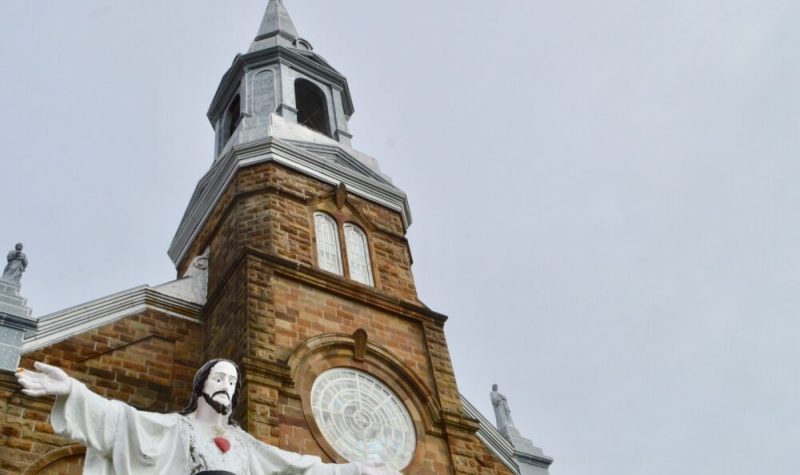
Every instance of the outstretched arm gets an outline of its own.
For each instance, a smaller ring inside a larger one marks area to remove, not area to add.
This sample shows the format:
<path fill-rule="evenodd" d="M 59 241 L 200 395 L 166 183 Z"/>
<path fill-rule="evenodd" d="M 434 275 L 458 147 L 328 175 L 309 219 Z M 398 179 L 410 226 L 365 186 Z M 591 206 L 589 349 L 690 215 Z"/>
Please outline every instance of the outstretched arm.
<path fill-rule="evenodd" d="M 262 442 L 244 432 L 239 431 L 248 442 L 251 473 L 295 473 L 305 475 L 401 475 L 397 471 L 385 468 L 374 468 L 358 462 L 345 464 L 325 464 L 316 456 L 302 455 L 280 449 Z"/>
<path fill-rule="evenodd" d="M 164 415 L 138 411 L 122 402 L 109 400 L 91 391 L 82 383 L 70 377 L 61 369 L 38 362 L 34 364 L 37 371 L 21 369 L 17 372 L 16 377 L 25 394 L 32 397 L 51 395 L 56 396 L 50 419 L 54 432 L 66 438 L 78 442 L 103 455 L 102 457 L 88 455 L 84 473 L 122 473 L 127 474 L 150 473 L 183 473 L 185 462 L 177 431 L 179 419 L 174 415 Z"/>
<path fill-rule="evenodd" d="M 22 369 L 17 370 L 16 376 L 24 394 L 32 397 L 57 396 L 52 410 L 50 422 L 56 433 L 106 454 L 110 453 L 115 441 L 115 430 L 124 404 L 114 403 L 92 392 L 79 382 L 72 378 L 60 368 L 35 361 L 34 366 L 38 371 Z"/>
<path fill-rule="evenodd" d="M 31 397 L 52 396 L 67 396 L 71 392 L 72 380 L 64 371 L 57 367 L 48 365 L 40 362 L 35 362 L 34 367 L 40 372 L 20 368 L 15 375 L 18 382 L 23 388 L 22 392 L 26 395 Z"/>

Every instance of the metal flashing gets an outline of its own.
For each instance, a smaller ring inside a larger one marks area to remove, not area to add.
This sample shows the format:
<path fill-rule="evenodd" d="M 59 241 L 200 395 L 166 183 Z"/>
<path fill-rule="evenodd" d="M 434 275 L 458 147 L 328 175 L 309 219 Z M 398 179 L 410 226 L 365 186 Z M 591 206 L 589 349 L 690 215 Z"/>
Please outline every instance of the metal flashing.
<path fill-rule="evenodd" d="M 388 185 L 393 187 L 393 184 L 383 175 L 370 167 L 338 145 L 331 145 L 319 144 L 301 141 L 285 140 L 289 143 L 297 147 L 320 156 L 327 157 L 342 162 L 347 166 Z"/>
<path fill-rule="evenodd" d="M 515 449 L 479 411 L 461 394 L 462 405 L 466 415 L 479 421 L 479 429 L 476 435 L 485 446 L 491 452 L 508 468 L 516 475 L 520 475 L 520 470 L 518 466 L 514 461 Z"/>
<path fill-rule="evenodd" d="M 202 324 L 200 317 L 202 306 L 161 293 L 146 285 L 138 287 L 107 296 L 53 313 L 40 318 L 38 329 L 25 339 L 22 350 L 26 353 L 55 344 L 71 337 L 117 321 L 148 309 L 155 310 L 175 317 Z"/>
<path fill-rule="evenodd" d="M 349 191 L 363 198 L 399 212 L 406 228 L 411 225 L 411 215 L 406 194 L 384 180 L 378 180 L 370 174 L 365 176 L 361 171 L 330 160 L 322 159 L 309 152 L 277 138 L 271 137 L 266 139 L 235 146 L 224 157 L 217 161 L 199 182 L 169 248 L 168 254 L 176 265 L 184 260 L 191 244 L 198 234 L 239 169 L 256 164 L 272 162 L 279 163 L 290 168 L 333 185 L 345 182 Z"/>

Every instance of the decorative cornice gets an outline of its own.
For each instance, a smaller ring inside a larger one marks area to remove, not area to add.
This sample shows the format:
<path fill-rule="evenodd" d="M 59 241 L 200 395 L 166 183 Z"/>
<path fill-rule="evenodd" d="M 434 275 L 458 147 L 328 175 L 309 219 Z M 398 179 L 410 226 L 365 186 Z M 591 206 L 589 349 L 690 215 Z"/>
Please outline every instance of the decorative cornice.
<path fill-rule="evenodd" d="M 366 165 L 349 153 L 338 144 L 334 145 L 315 143 L 286 139 L 286 143 L 305 151 L 324 157 L 331 157 L 335 160 L 345 163 L 348 167 L 376 180 L 392 187 L 395 187 L 386 177 Z"/>
<path fill-rule="evenodd" d="M 23 342 L 23 352 L 27 353 L 57 343 L 66 339 L 146 310 L 153 310 L 198 323 L 203 323 L 200 319 L 202 306 L 163 294 L 147 286 L 140 286 L 50 314 L 39 319 L 38 330 Z"/>
<path fill-rule="evenodd" d="M 232 262 L 221 281 L 228 282 L 237 270 L 242 268 L 250 257 L 266 262 L 277 275 L 311 286 L 328 291 L 342 298 L 360 303 L 405 319 L 438 325 L 443 325 L 448 318 L 446 315 L 436 312 L 425 306 L 402 300 L 375 289 L 298 262 L 273 255 L 249 248 L 244 248 Z M 210 290 L 205 307 L 207 311 L 214 308 L 220 300 L 225 291 L 225 286 L 219 286 Z"/>
<path fill-rule="evenodd" d="M 6 313 L 0 311 L 0 327 L 10 328 L 16 330 L 24 332 L 35 330 L 37 326 L 38 321 L 34 319 L 19 316 Z"/>
<path fill-rule="evenodd" d="M 191 245 L 200 232 L 207 220 L 240 169 L 258 164 L 273 162 L 333 185 L 345 183 L 349 192 L 401 213 L 405 227 L 409 226 L 412 220 L 406 194 L 392 185 L 330 160 L 321 159 L 313 154 L 274 137 L 233 147 L 226 155 L 215 163 L 209 171 L 199 182 L 171 244 L 168 253 L 177 266 L 186 258 Z"/>
<path fill-rule="evenodd" d="M 277 274 L 316 287 L 328 290 L 342 297 L 359 302 L 398 316 L 414 320 L 432 321 L 438 323 L 444 323 L 448 317 L 429 308 L 396 298 L 381 291 L 306 265 L 248 248 L 243 252 L 270 262 Z"/>

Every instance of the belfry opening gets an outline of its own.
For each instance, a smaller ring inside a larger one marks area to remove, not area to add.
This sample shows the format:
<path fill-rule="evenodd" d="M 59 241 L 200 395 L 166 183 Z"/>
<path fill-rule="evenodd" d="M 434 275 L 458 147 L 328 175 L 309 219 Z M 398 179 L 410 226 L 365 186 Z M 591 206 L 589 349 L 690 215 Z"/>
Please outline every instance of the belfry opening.
<path fill-rule="evenodd" d="M 232 137 L 241 121 L 241 103 L 240 96 L 236 95 L 232 101 L 228 109 L 226 119 L 227 128 L 224 143 Z"/>
<path fill-rule="evenodd" d="M 303 79 L 297 79 L 295 82 L 295 94 L 297 113 L 297 121 L 298 123 L 330 137 L 331 133 L 329 124 L 327 102 L 324 93 L 315 85 L 310 81 Z"/>

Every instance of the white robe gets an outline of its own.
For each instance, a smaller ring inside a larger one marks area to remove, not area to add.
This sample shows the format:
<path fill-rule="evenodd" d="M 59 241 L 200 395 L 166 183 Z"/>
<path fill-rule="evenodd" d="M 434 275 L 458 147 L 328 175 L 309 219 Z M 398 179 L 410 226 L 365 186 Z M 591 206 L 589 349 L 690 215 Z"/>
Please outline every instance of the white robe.
<path fill-rule="evenodd" d="M 240 429 L 228 426 L 225 436 L 231 443 L 231 449 L 224 454 L 214 444 L 211 430 L 193 418 L 176 414 L 162 414 L 139 411 L 119 401 L 110 401 L 92 392 L 81 383 L 73 379 L 71 393 L 65 397 L 58 397 L 51 413 L 51 423 L 56 433 L 87 446 L 84 475 L 190 475 L 203 470 L 226 470 L 239 475 L 360 475 L 375 472 L 358 464 L 324 464 L 318 457 L 299 455 L 281 450 L 259 441 Z"/>

